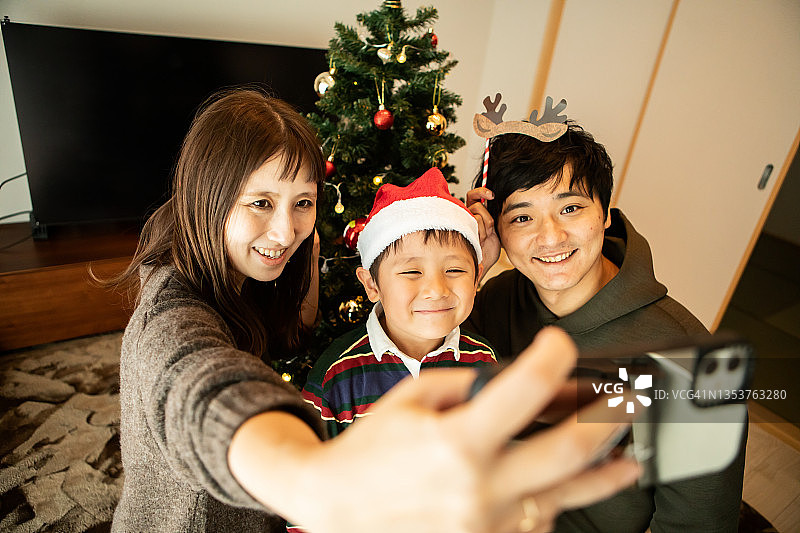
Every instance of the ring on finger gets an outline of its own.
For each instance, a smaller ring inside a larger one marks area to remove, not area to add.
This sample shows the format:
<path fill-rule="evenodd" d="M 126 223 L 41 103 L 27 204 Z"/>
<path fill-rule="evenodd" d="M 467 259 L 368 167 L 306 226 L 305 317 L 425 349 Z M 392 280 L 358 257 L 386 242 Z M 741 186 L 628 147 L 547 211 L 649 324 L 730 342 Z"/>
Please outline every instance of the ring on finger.
<path fill-rule="evenodd" d="M 518 526 L 520 533 L 527 533 L 533 531 L 539 521 L 541 514 L 538 506 L 533 496 L 528 496 L 522 500 L 523 517 Z"/>

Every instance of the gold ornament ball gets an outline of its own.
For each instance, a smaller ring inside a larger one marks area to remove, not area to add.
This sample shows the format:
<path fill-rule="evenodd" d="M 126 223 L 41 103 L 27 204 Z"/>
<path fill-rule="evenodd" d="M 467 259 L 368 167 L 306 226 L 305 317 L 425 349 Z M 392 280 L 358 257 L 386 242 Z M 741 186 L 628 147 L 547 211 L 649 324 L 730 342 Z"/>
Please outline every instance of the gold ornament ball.
<path fill-rule="evenodd" d="M 334 207 L 334 211 L 338 214 L 339 214 L 343 213 L 345 209 L 343 204 L 340 202 L 338 202 Z"/>
<path fill-rule="evenodd" d="M 358 322 L 365 315 L 364 296 L 357 296 L 357 297 L 341 303 L 339 307 L 339 315 L 342 320 L 353 324 Z"/>
<path fill-rule="evenodd" d="M 283 373 L 282 376 L 281 375 L 283 381 L 287 382 L 291 382 L 292 380 L 292 375 L 288 373 Z"/>
<path fill-rule="evenodd" d="M 392 57 L 392 51 L 390 46 L 386 46 L 388 47 L 380 48 L 377 52 L 378 57 L 385 63 L 391 61 Z"/>
<path fill-rule="evenodd" d="M 335 85 L 335 81 L 333 77 L 330 72 L 322 72 L 315 78 L 314 85 L 314 90 L 320 97 L 324 95 L 326 91 Z"/>
<path fill-rule="evenodd" d="M 373 179 L 373 184 L 376 186 L 380 186 L 383 182 L 383 177 L 380 175 L 376 175 Z"/>
<path fill-rule="evenodd" d="M 398 63 L 405 63 L 407 60 L 406 50 L 408 46 L 409 45 L 404 45 L 402 48 L 400 53 L 395 58 Z"/>
<path fill-rule="evenodd" d="M 435 112 L 428 116 L 426 125 L 426 129 L 430 135 L 441 136 L 444 132 L 447 126 L 447 120 L 441 113 Z"/>
<path fill-rule="evenodd" d="M 433 157 L 433 162 L 440 168 L 445 168 L 448 163 L 448 153 L 444 150 L 439 150 Z"/>

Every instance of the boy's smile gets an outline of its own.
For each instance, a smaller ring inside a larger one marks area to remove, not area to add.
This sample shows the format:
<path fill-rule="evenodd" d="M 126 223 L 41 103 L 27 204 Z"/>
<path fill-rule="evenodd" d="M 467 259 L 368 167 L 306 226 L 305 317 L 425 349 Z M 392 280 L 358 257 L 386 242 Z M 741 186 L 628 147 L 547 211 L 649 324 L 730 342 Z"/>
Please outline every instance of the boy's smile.
<path fill-rule="evenodd" d="M 377 284 L 366 269 L 358 268 L 357 274 L 372 302 L 381 301 L 384 311 L 381 323 L 388 337 L 408 356 L 420 359 L 440 346 L 445 336 L 466 319 L 471 311 L 477 286 L 477 278 L 473 258 L 465 242 L 455 239 L 442 243 L 432 238 L 424 243 L 424 232 L 419 231 L 404 236 L 397 249 L 388 253 L 379 266 Z"/>

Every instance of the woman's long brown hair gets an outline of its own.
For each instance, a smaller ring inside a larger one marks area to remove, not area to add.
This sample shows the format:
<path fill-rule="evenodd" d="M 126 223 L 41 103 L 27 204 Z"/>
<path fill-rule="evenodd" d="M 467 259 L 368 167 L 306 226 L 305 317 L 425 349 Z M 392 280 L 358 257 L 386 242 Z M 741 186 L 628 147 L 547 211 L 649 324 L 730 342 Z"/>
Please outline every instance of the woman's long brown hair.
<path fill-rule="evenodd" d="M 273 282 L 261 282 L 247 278 L 239 293 L 236 288 L 235 274 L 228 259 L 224 236 L 226 220 L 250 175 L 272 157 L 280 157 L 284 167 L 280 180 L 294 180 L 303 165 L 309 169 L 321 199 L 325 172 L 324 161 L 315 132 L 305 119 L 287 103 L 269 96 L 259 88 L 228 89 L 212 97 L 199 110 L 182 145 L 174 176 L 171 198 L 149 217 L 142 230 L 137 250 L 128 268 L 106 284 L 133 286 L 138 302 L 140 270 L 142 266 L 174 266 L 180 281 L 197 293 L 222 316 L 235 336 L 238 347 L 264 358 L 279 358 L 283 352 L 297 347 L 301 328 L 300 307 L 311 281 L 313 234 L 303 242 L 291 258 L 279 278 Z"/>

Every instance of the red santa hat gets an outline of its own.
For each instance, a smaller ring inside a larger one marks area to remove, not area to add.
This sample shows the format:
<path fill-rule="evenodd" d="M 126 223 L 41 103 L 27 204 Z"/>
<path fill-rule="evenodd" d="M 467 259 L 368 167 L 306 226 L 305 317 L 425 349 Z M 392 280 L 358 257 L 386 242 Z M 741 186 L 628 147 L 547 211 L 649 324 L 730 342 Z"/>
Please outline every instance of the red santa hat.
<path fill-rule="evenodd" d="M 428 229 L 457 231 L 464 236 L 474 249 L 479 263 L 482 259 L 477 221 L 464 204 L 449 193 L 447 182 L 438 168 L 432 168 L 406 187 L 401 187 L 391 184 L 383 184 L 377 192 L 373 206 L 366 223 L 358 238 L 357 247 L 364 268 L 368 269 L 381 252 L 394 242 L 407 234 Z"/>

